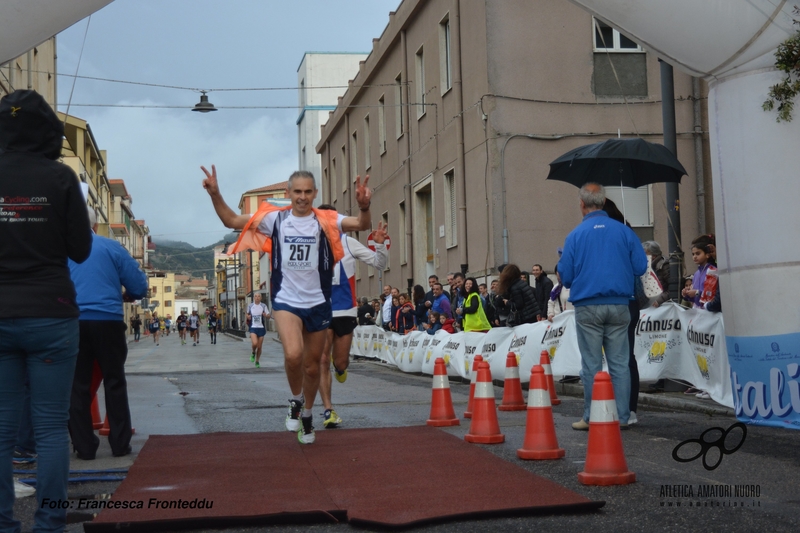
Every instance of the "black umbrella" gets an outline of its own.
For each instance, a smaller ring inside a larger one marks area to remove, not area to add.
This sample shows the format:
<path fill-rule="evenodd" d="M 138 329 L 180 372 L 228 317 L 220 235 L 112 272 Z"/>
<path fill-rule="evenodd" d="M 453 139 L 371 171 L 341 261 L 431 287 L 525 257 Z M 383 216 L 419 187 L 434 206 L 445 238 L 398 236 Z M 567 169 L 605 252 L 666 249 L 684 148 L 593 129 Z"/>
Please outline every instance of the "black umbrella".
<path fill-rule="evenodd" d="M 616 138 L 589 145 L 581 146 L 566 153 L 550 163 L 551 169 L 547 179 L 563 181 L 580 187 L 588 182 L 594 182 L 604 186 L 622 186 L 635 188 L 652 183 L 669 182 L 679 183 L 686 171 L 676 157 L 663 145 L 651 143 L 639 138 L 623 139 Z"/>

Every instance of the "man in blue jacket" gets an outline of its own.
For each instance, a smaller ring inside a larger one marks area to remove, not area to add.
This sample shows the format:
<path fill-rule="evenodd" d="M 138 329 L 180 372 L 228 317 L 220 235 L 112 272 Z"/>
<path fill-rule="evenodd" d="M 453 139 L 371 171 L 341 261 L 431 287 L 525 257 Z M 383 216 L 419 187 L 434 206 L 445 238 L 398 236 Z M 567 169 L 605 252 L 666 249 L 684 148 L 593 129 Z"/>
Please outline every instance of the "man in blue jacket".
<path fill-rule="evenodd" d="M 71 277 L 75 286 L 80 314 L 80 339 L 70 404 L 69 430 L 74 448 L 80 459 L 93 460 L 100 441 L 93 431 L 91 411 L 91 380 L 95 360 L 99 364 L 103 377 L 106 410 L 110 429 L 108 440 L 114 457 L 128 455 L 131 451 L 130 443 L 132 432 L 124 366 L 127 356 L 127 327 L 124 321 L 123 301 L 129 302 L 145 297 L 148 288 L 147 279 L 137 263 L 119 242 L 94 233 L 92 251 L 88 259 L 82 265 L 69 261 Z M 96 215 L 90 207 L 89 216 L 93 231 L 97 230 Z M 122 293 L 120 286 L 125 286 L 126 294 Z"/>
<path fill-rule="evenodd" d="M 629 406 L 630 394 L 629 351 L 627 331 L 630 320 L 628 304 L 634 293 L 634 277 L 645 274 L 647 262 L 641 243 L 632 230 L 625 225 L 609 218 L 603 208 L 605 201 L 605 189 L 596 183 L 587 183 L 580 189 L 580 206 L 584 221 L 567 236 L 558 269 L 563 285 L 570 289 L 570 302 L 574 304 L 577 338 L 583 364 L 580 375 L 584 388 L 584 414 L 581 420 L 572 424 L 575 430 L 588 430 L 594 377 L 602 369 L 603 349 L 612 381 L 618 418 L 622 428 L 626 428 L 630 414 Z"/>

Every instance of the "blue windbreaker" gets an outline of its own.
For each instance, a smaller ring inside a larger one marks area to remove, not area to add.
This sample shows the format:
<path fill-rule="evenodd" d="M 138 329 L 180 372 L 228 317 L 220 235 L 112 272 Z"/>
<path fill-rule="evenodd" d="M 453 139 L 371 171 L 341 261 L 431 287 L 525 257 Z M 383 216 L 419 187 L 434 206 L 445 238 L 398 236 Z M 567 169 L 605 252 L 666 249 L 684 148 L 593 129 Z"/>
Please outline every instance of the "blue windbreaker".
<path fill-rule="evenodd" d="M 121 286 L 124 286 L 129 296 L 135 299 L 144 298 L 148 287 L 146 275 L 140 270 L 137 262 L 118 241 L 94 234 L 93 237 L 92 250 L 88 259 L 80 264 L 69 261 L 70 274 L 77 294 L 77 301 L 80 311 L 80 320 L 124 320 L 122 293 Z"/>
<path fill-rule="evenodd" d="M 569 300 L 574 306 L 597 305 L 627 305 L 634 293 L 634 277 L 643 275 L 647 267 L 647 259 L 641 244 L 635 233 L 625 225 L 610 218 L 604 210 L 589 212 L 583 220 L 567 237 L 561 259 L 558 264 L 558 269 L 563 285 L 571 290 Z"/>

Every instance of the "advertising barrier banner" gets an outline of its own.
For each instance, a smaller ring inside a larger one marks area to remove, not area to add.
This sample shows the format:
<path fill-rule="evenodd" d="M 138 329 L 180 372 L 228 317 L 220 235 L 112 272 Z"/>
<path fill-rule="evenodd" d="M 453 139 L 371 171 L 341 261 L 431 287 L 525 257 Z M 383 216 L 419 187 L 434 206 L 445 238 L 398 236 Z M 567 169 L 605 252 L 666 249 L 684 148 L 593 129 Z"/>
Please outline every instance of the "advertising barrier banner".
<path fill-rule="evenodd" d="M 768 343 L 745 338 L 725 339 L 722 315 L 694 309 L 686 310 L 672 303 L 641 311 L 635 331 L 633 348 L 637 361 L 641 381 L 653 381 L 664 378 L 683 380 L 706 392 L 717 402 L 736 409 L 738 418 L 749 423 L 800 428 L 800 362 L 797 355 L 783 350 L 781 346 L 792 346 L 799 339 L 774 338 Z M 539 363 L 542 350 L 549 354 L 553 375 L 578 375 L 581 368 L 574 313 L 568 310 L 548 322 L 521 325 L 513 328 L 495 328 L 486 333 L 448 333 L 440 331 L 433 335 L 422 332 L 413 332 L 405 336 L 387 332 L 376 326 L 360 326 L 355 331 L 351 353 L 357 356 L 376 358 L 396 366 L 405 372 L 419 372 L 432 375 L 436 358 L 441 357 L 445 360 L 449 376 L 469 377 L 474 356 L 479 354 L 489 363 L 493 380 L 504 380 L 507 353 L 517 354 L 521 382 L 529 382 L 532 367 Z"/>

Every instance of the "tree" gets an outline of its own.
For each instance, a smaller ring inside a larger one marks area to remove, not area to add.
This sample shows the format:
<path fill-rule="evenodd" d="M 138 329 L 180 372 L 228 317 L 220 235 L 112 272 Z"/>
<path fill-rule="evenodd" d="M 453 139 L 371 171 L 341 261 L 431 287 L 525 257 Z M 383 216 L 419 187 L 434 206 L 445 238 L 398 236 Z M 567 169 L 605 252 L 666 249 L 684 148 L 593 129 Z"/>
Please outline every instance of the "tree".
<path fill-rule="evenodd" d="M 777 102 L 777 122 L 786 121 L 791 121 L 795 103 L 794 99 L 800 92 L 800 29 L 795 34 L 779 45 L 775 54 L 776 60 L 775 67 L 786 74 L 781 83 L 775 85 L 770 88 L 769 97 L 762 105 L 763 111 L 770 111 L 774 109 Z M 800 15 L 800 9 L 795 5 L 794 15 Z M 800 25 L 800 20 L 794 19 L 794 25 Z"/>

